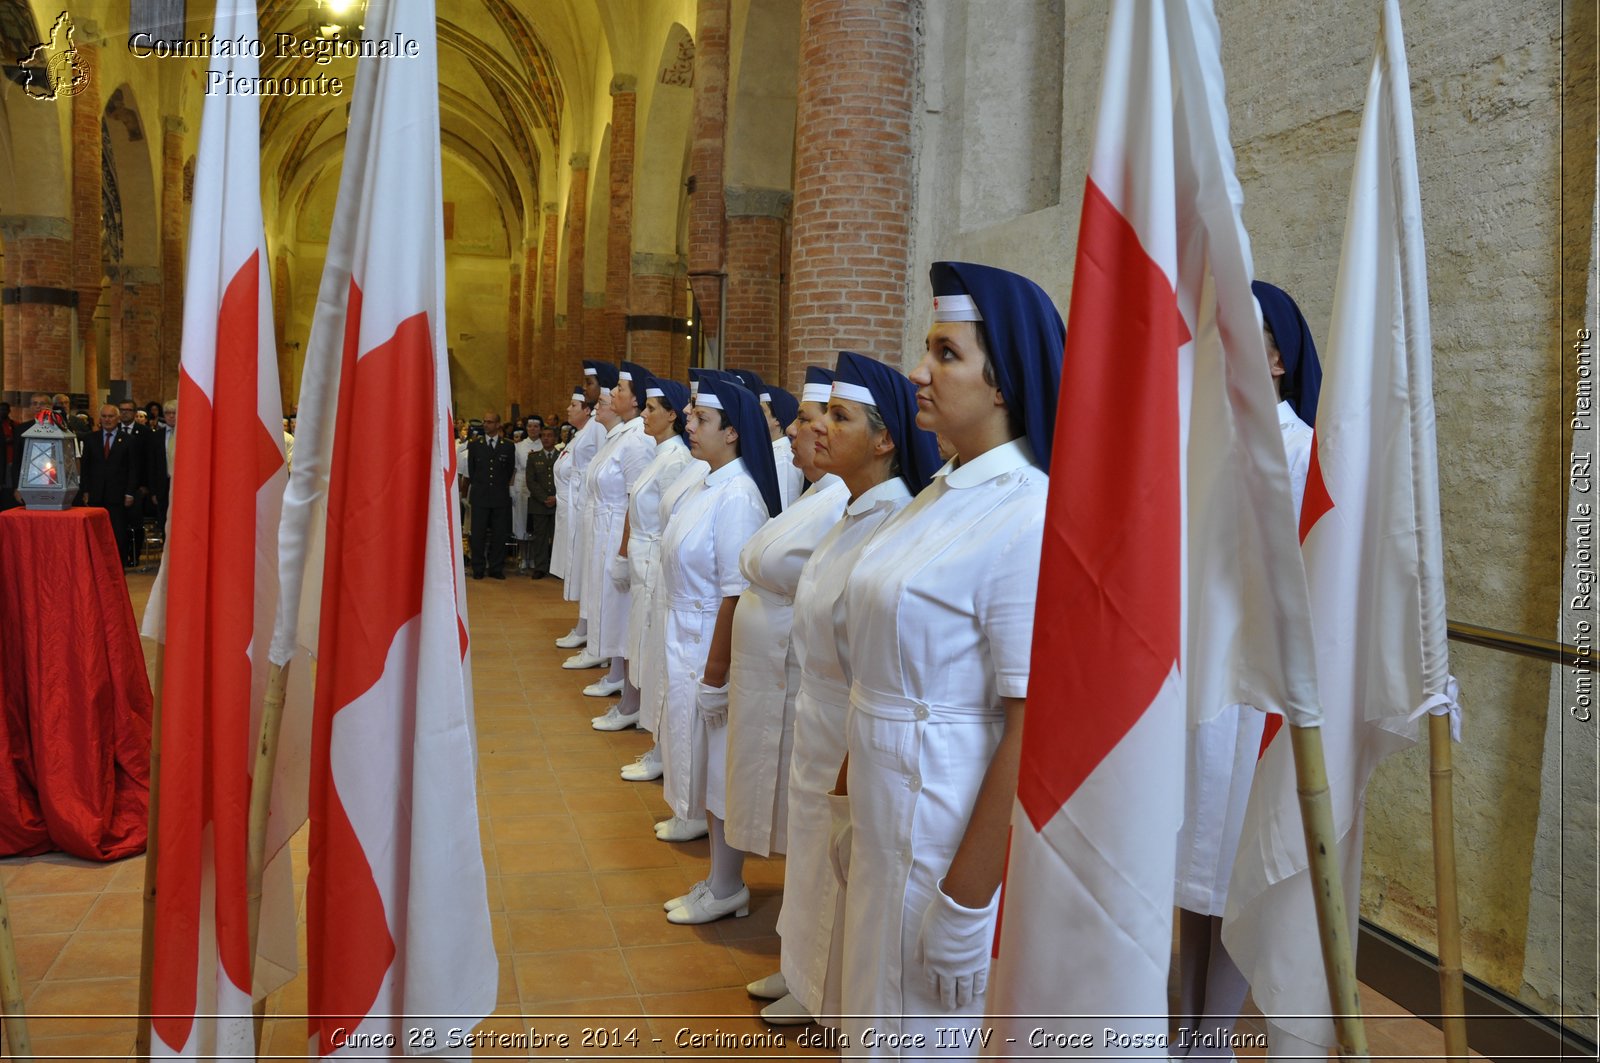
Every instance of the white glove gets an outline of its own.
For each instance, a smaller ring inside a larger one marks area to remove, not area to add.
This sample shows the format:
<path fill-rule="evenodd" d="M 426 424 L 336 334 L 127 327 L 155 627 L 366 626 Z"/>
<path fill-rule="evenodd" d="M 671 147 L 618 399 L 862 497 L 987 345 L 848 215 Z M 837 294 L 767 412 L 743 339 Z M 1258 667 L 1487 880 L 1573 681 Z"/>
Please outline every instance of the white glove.
<path fill-rule="evenodd" d="M 831 794 L 827 795 L 831 820 L 829 844 L 829 856 L 837 882 L 841 887 L 847 883 L 850 864 L 853 833 L 850 804 L 848 795 Z"/>
<path fill-rule="evenodd" d="M 985 992 L 994 936 L 999 892 L 983 909 L 971 909 L 960 905 L 946 895 L 941 880 L 923 919 L 915 950 L 915 958 L 923 964 L 930 985 L 947 1010 L 965 1007 Z"/>
<path fill-rule="evenodd" d="M 697 684 L 696 707 L 702 719 L 708 727 L 720 727 L 726 725 L 728 716 L 729 686 L 726 684 L 719 688 L 701 682 Z"/>
<path fill-rule="evenodd" d="M 625 592 L 630 589 L 631 580 L 628 557 L 619 555 L 612 558 L 609 565 L 609 573 L 612 584 L 618 591 Z"/>
<path fill-rule="evenodd" d="M 632 586 L 643 589 L 650 586 L 650 566 L 644 551 L 631 551 L 627 558 L 629 565 Z"/>

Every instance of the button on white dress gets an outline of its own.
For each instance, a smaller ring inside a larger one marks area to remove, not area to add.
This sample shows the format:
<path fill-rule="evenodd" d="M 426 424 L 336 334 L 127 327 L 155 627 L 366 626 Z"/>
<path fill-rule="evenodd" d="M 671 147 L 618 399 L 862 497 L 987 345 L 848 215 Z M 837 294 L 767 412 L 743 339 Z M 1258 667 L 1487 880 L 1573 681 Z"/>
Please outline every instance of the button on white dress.
<path fill-rule="evenodd" d="M 802 570 L 816 545 L 839 520 L 848 499 L 848 488 L 837 476 L 826 476 L 767 523 L 749 540 L 740 556 L 741 572 L 750 584 L 742 594 L 734 617 L 727 736 L 726 841 L 736 849 L 764 856 L 785 851 L 788 809 L 787 790 L 795 701 L 799 686 L 798 666 L 790 642 L 794 596 Z"/>
<path fill-rule="evenodd" d="M 843 957 L 832 948 L 835 924 L 842 923 L 841 900 L 829 853 L 831 817 L 827 795 L 833 788 L 846 751 L 845 723 L 850 696 L 844 632 L 844 590 L 860 550 L 882 523 L 912 500 L 908 487 L 898 475 L 860 494 L 823 538 L 803 567 L 795 595 L 792 635 L 793 654 L 801 675 L 794 707 L 793 744 L 788 781 L 788 811 L 783 902 L 776 927 L 782 939 L 781 968 L 788 989 L 814 1017 L 840 1013 L 839 965 Z"/>
<path fill-rule="evenodd" d="M 621 657 L 625 651 L 631 591 L 619 591 L 609 576 L 609 563 L 619 550 L 628 501 L 628 490 L 654 456 L 656 442 L 644 433 L 641 417 L 614 425 L 585 474 L 585 492 L 593 511 L 592 547 L 588 553 L 583 592 L 591 625 L 589 651 L 602 658 Z"/>
<path fill-rule="evenodd" d="M 624 658 L 628 661 L 628 681 L 643 690 L 644 656 L 651 618 L 659 612 L 659 545 L 662 528 L 661 497 L 695 462 L 681 436 L 673 435 L 656 446 L 649 463 L 630 488 L 628 503 L 628 554 L 631 594 Z M 659 717 L 660 695 L 650 699 L 651 713 L 641 716 L 640 725 L 652 733 Z"/>
<path fill-rule="evenodd" d="M 707 728 L 694 704 L 722 599 L 739 596 L 747 585 L 739 567 L 739 554 L 752 535 L 768 520 L 768 512 L 757 485 L 738 458 L 710 474 L 685 494 L 665 528 L 661 544 L 663 589 L 667 602 L 664 630 L 666 698 L 657 735 L 663 758 L 664 797 L 676 816 L 689 820 L 705 816 L 708 790 L 719 806 L 725 785 L 725 727 Z"/>
<path fill-rule="evenodd" d="M 1176 869 L 1176 906 L 1201 914 L 1221 917 L 1224 913 L 1228 884 L 1241 836 L 1249 792 L 1260 751 L 1266 716 L 1262 711 L 1248 705 L 1231 705 L 1189 732 L 1185 794 L 1185 821 L 1179 832 Z M 1287 400 L 1278 404 L 1279 421 L 1285 447 L 1296 514 L 1300 511 L 1308 474 L 1313 439 L 1312 429 L 1300 420 Z"/>
<path fill-rule="evenodd" d="M 842 990 L 845 1030 L 857 1046 L 866 1027 L 925 1035 L 932 1055 L 939 1027 L 976 1028 L 984 1015 L 983 997 L 951 1013 L 935 995 L 914 952 L 924 915 L 962 837 L 984 774 L 1003 730 L 1001 698 L 1024 698 L 1027 692 L 1035 600 L 1048 480 L 1020 439 L 993 449 L 958 468 L 946 467 L 913 501 L 883 525 L 862 552 L 846 587 L 846 625 L 852 681 L 847 735 L 853 843 L 846 901 Z M 867 1053 L 895 1055 L 882 1046 Z"/>

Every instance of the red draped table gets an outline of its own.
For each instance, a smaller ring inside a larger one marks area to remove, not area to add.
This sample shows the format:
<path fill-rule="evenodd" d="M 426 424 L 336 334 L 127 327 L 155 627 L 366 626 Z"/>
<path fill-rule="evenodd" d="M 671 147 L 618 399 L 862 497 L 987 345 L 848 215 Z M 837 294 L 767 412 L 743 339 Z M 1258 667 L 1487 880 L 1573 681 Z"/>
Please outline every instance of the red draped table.
<path fill-rule="evenodd" d="M 57 849 L 92 860 L 111 860 L 142 852 L 146 844 L 152 695 L 118 549 L 107 514 L 101 509 L 81 508 L 64 511 L 11 509 L 0 513 L 0 856 L 30 855 Z"/>

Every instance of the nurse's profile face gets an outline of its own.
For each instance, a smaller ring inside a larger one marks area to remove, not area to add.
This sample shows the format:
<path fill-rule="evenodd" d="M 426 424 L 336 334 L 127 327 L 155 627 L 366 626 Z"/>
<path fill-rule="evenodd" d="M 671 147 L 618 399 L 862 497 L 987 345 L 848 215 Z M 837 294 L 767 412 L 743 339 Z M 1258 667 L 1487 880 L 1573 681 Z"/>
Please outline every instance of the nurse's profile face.
<path fill-rule="evenodd" d="M 825 434 L 826 428 L 825 420 L 826 410 L 821 404 L 812 402 L 801 403 L 795 419 L 791 423 L 786 433 L 792 442 L 794 465 L 810 478 L 816 467 L 818 441 Z"/>
<path fill-rule="evenodd" d="M 721 427 L 722 411 L 712 407 L 696 406 L 689 419 L 688 434 L 691 452 L 696 457 L 707 462 L 714 469 L 719 468 L 737 455 L 738 432 L 730 427 Z"/>
<path fill-rule="evenodd" d="M 866 407 L 860 402 L 835 397 L 829 403 L 825 425 L 825 437 L 818 445 L 818 466 L 826 471 L 848 478 L 864 470 L 886 450 L 880 452 L 879 445 L 887 436 L 887 432 L 872 429 Z"/>
<path fill-rule="evenodd" d="M 917 426 L 925 430 L 957 438 L 994 415 L 996 408 L 1004 409 L 1004 400 L 998 389 L 983 378 L 987 359 L 975 322 L 936 322 L 927 335 L 925 358 L 908 376 L 917 389 Z"/>

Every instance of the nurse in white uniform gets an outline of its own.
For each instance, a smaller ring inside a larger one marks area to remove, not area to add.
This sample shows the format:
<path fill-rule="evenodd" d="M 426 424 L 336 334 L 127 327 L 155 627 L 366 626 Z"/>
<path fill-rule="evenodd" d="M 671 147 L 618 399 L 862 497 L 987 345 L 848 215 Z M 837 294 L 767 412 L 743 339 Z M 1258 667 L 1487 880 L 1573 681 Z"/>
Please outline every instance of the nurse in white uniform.
<path fill-rule="evenodd" d="M 746 369 L 735 369 L 730 372 L 760 400 L 773 450 L 781 505 L 786 509 L 805 488 L 805 477 L 794 465 L 791 442 L 786 433 L 798 407 L 798 400 L 782 389 L 766 384 L 756 372 Z"/>
<path fill-rule="evenodd" d="M 574 457 L 571 445 L 560 446 L 560 453 L 552 471 L 556 486 L 557 506 L 552 541 L 552 549 L 549 572 L 561 580 L 567 578 L 571 550 L 572 506 L 572 485 L 574 478 Z M 590 415 L 582 389 L 574 390 L 567 411 L 567 418 L 570 424 L 579 429 L 587 424 Z M 558 640 L 557 645 L 562 648 L 573 648 L 582 645 L 582 639 L 574 640 L 574 634 Z"/>
<path fill-rule="evenodd" d="M 1264 747 L 1265 714 L 1250 706 L 1232 705 L 1190 732 L 1187 759 L 1185 823 L 1179 832 L 1175 900 L 1178 909 L 1179 1029 L 1194 1032 L 1177 1039 L 1173 1057 L 1232 1059 L 1229 1039 L 1249 986 L 1222 944 L 1221 931 L 1228 884 L 1237 851 L 1256 763 Z M 1322 375 L 1313 337 L 1297 305 L 1285 291 L 1257 280 L 1251 286 L 1262 311 L 1269 363 L 1280 397 L 1278 412 L 1297 515 L 1306 486 L 1313 439 L 1312 428 Z"/>
<path fill-rule="evenodd" d="M 741 554 L 740 569 L 749 584 L 740 598 L 734 621 L 729 704 L 726 836 L 730 845 L 743 852 L 766 856 L 786 850 L 787 784 L 799 671 L 790 639 L 794 596 L 802 568 L 816 545 L 841 517 L 849 494 L 843 480 L 815 468 L 815 434 L 808 431 L 793 447 L 794 462 L 813 486 L 753 535 Z M 816 405 L 805 415 L 820 421 L 826 409 Z"/>
<path fill-rule="evenodd" d="M 848 803 L 829 797 L 845 754 L 845 722 L 849 698 L 848 662 L 843 658 L 843 591 L 859 550 L 882 522 L 905 506 L 941 465 L 933 436 L 916 427 L 915 387 L 898 371 L 851 352 L 842 352 L 837 382 L 824 384 L 808 370 L 801 417 L 816 400 L 828 403 L 815 431 L 816 465 L 845 481 L 850 500 L 840 521 L 829 530 L 804 566 L 795 595 L 793 646 L 802 677 L 794 711 L 793 753 L 790 764 L 784 900 L 777 927 L 782 938 L 781 972 L 746 987 L 754 996 L 775 998 L 761 1013 L 773 1024 L 804 1023 L 818 1016 L 831 1025 L 840 1011 L 839 975 L 842 895 L 828 851 L 835 801 L 848 822 Z M 796 437 L 796 454 L 804 453 L 803 439 Z"/>
<path fill-rule="evenodd" d="M 584 489 L 584 474 L 604 439 L 605 430 L 594 414 L 600 400 L 602 386 L 608 389 L 614 382 L 615 368 L 604 362 L 584 360 L 583 390 L 590 418 L 566 448 L 573 454 L 572 513 L 569 529 L 567 574 L 563 582 L 563 598 L 579 604 L 578 621 L 571 633 L 556 643 L 563 648 L 576 648 L 579 652 L 564 663 L 562 667 L 583 668 L 599 666 L 600 659 L 586 652 L 589 624 L 582 597 L 583 582 L 586 571 L 587 548 L 590 538 L 590 512 Z M 605 384 L 601 383 L 601 368 L 607 369 Z"/>
<path fill-rule="evenodd" d="M 739 552 L 767 520 L 778 512 L 776 483 L 758 400 L 740 385 L 717 379 L 702 381 L 689 428 L 690 449 L 711 467 L 706 479 L 683 498 L 665 529 L 660 550 L 668 610 L 665 633 L 668 690 L 661 732 L 665 796 L 676 818 L 689 821 L 704 814 L 710 838 L 710 875 L 682 897 L 667 902 L 667 918 L 673 923 L 694 924 L 748 912 L 749 892 L 742 880 L 742 855 L 728 845 L 724 834 L 726 743 L 730 662 L 735 611 L 746 582 L 739 568 Z"/>
<path fill-rule="evenodd" d="M 618 554 L 631 594 L 626 647 L 627 677 L 638 712 L 633 722 L 648 733 L 657 734 L 660 717 L 661 697 L 643 698 L 644 660 L 651 622 L 660 623 L 657 602 L 661 601 L 659 547 L 662 525 L 661 498 L 696 462 L 690 454 L 686 440 L 687 388 L 675 381 L 664 381 L 635 369 L 633 381 L 636 389 L 642 385 L 646 399 L 641 417 L 645 433 L 656 443 L 652 459 L 630 489 L 628 516 Z M 661 772 L 659 747 L 654 745 L 624 772 L 625 779 L 639 774 L 659 779 Z"/>
<path fill-rule="evenodd" d="M 845 592 L 844 621 L 851 681 L 846 770 L 851 826 L 843 947 L 842 1025 L 856 1051 L 885 1058 L 971 1057 L 963 1031 L 980 1027 L 1018 767 L 1064 326 L 1049 298 L 1035 283 L 1007 271 L 964 263 L 934 263 L 935 318 L 924 359 L 910 377 L 917 386 L 918 426 L 944 436 L 957 455 L 911 503 L 887 520 L 860 553 Z"/>

